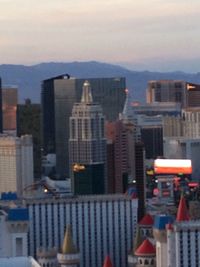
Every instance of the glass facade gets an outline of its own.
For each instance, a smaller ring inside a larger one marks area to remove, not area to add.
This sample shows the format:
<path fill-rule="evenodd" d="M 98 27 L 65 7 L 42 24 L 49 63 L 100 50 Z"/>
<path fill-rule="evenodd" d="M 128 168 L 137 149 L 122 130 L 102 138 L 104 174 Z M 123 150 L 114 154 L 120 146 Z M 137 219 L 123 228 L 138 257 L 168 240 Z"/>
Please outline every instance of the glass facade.
<path fill-rule="evenodd" d="M 80 79 L 70 78 L 66 75 L 64 75 L 43 81 L 42 90 L 42 114 L 43 136 L 43 147 L 45 153 L 56 153 L 57 166 L 56 167 L 57 173 L 62 177 L 69 176 L 69 150 L 68 146 L 69 134 L 69 119 L 71 115 L 73 104 L 81 101 L 82 87 L 85 79 Z M 108 120 L 115 120 L 120 112 L 122 112 L 125 100 L 125 91 L 126 86 L 125 82 L 125 78 L 93 78 L 91 79 L 87 79 L 91 85 L 93 98 L 93 101 L 99 103 L 102 107 L 104 116 Z"/>

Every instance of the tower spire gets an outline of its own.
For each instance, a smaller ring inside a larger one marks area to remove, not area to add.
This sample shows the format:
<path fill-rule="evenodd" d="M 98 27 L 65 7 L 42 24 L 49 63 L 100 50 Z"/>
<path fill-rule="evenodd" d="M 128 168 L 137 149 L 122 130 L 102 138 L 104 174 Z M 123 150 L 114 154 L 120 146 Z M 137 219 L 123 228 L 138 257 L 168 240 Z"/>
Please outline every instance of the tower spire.
<path fill-rule="evenodd" d="M 89 103 L 92 103 L 93 101 L 91 90 L 91 88 L 90 83 L 86 80 L 83 85 L 82 95 L 81 102 L 82 103 L 87 103 L 85 104 Z"/>
<path fill-rule="evenodd" d="M 62 249 L 62 253 L 65 254 L 72 254 L 77 253 L 77 250 L 73 242 L 71 230 L 71 226 L 69 225 L 68 225 L 66 230 L 63 242 Z"/>
<path fill-rule="evenodd" d="M 57 258 L 58 260 L 59 266 L 64 267 L 75 267 L 79 266 L 80 260 L 80 256 L 73 242 L 72 236 L 71 229 L 70 225 L 68 225 L 66 230 L 64 238 L 63 243 L 61 250 L 61 252 L 57 254 Z"/>
<path fill-rule="evenodd" d="M 128 89 L 125 89 L 126 97 L 126 98 L 122 114 L 121 115 L 121 119 L 126 122 L 130 122 L 131 120 L 133 123 L 134 118 L 133 117 L 133 111 L 131 105 L 131 99 L 130 94 Z"/>
<path fill-rule="evenodd" d="M 182 195 L 180 200 L 178 209 L 177 214 L 176 221 L 179 222 L 184 221 L 188 221 L 189 219 L 189 213 L 187 208 L 185 199 L 183 195 Z"/>

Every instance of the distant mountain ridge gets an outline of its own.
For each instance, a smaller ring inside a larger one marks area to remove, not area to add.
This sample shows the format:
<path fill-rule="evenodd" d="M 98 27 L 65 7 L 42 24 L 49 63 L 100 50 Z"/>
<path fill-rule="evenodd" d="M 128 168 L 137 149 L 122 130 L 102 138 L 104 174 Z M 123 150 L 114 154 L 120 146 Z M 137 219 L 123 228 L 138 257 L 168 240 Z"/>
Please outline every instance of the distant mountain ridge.
<path fill-rule="evenodd" d="M 132 97 L 134 101 L 138 101 L 145 102 L 145 97 L 148 80 L 171 79 L 184 80 L 190 82 L 196 83 L 200 83 L 200 73 L 185 73 L 180 71 L 165 73 L 158 72 L 140 71 L 132 71 L 117 65 L 102 63 L 94 61 L 89 62 L 85 62 L 57 63 L 53 62 L 45 63 L 29 66 L 20 65 L 4 64 L 0 65 L 0 76 L 2 79 L 2 85 L 17 85 L 19 89 L 19 102 L 23 102 L 23 99 L 27 98 L 31 98 L 33 102 L 40 102 L 40 98 L 41 84 L 42 80 L 59 75 L 66 73 L 73 77 L 80 78 L 112 77 L 117 77 L 121 76 L 126 78 L 127 88 L 129 88 L 132 93 Z"/>

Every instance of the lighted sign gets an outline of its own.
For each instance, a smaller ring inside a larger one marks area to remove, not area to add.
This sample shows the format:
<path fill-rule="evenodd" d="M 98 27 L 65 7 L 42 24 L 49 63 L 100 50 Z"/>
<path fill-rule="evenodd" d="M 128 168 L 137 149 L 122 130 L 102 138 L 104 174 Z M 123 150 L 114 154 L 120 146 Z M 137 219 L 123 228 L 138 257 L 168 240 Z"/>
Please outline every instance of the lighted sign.
<path fill-rule="evenodd" d="M 187 159 L 156 159 L 154 162 L 154 170 L 155 174 L 176 174 L 180 173 L 185 174 L 191 174 L 192 172 L 192 167 L 191 160 Z"/>

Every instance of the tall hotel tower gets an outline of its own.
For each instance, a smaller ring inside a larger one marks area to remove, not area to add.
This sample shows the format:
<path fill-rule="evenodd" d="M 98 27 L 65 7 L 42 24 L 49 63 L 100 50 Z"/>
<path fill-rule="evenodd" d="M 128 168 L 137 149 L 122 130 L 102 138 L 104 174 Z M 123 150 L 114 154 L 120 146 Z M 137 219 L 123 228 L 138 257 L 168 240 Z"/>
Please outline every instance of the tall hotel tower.
<path fill-rule="evenodd" d="M 69 166 L 69 119 L 72 113 L 73 105 L 81 101 L 82 89 L 83 84 L 86 79 L 73 78 L 66 74 L 44 80 L 42 86 L 41 100 L 42 106 L 42 133 L 43 151 L 44 155 L 51 154 L 56 154 L 56 172 L 59 178 L 65 178 L 69 176 L 70 169 Z M 93 98 L 94 102 L 99 103 L 101 106 L 106 120 L 110 121 L 114 121 L 117 119 L 118 115 L 123 109 L 125 98 L 125 93 L 124 91 L 126 87 L 125 82 L 125 78 L 119 77 L 113 78 L 89 78 L 87 79 L 91 85 Z"/>
<path fill-rule="evenodd" d="M 101 106 L 93 101 L 90 84 L 88 81 L 85 81 L 83 85 L 83 89 L 81 101 L 80 103 L 75 103 L 72 110 L 72 115 L 70 118 L 70 127 L 69 150 L 69 154 L 70 166 L 72 181 L 72 189 L 75 194 L 101 194 L 105 192 L 106 176 L 106 139 L 104 133 L 104 117 Z"/>

